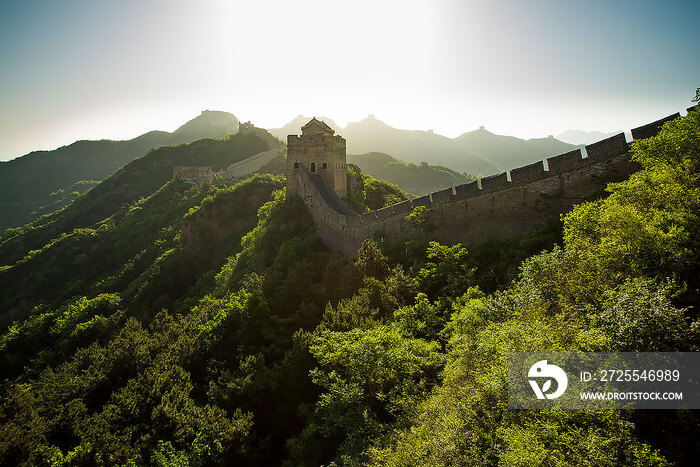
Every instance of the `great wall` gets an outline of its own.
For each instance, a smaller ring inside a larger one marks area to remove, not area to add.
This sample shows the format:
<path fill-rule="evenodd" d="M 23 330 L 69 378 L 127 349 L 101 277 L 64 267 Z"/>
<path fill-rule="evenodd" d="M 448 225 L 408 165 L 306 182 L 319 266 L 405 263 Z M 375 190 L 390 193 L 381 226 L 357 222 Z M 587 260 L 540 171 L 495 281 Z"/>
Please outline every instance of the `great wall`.
<path fill-rule="evenodd" d="M 215 171 L 209 166 L 177 166 L 173 167 L 173 179 L 180 179 L 193 184 L 210 184 L 215 182 L 215 180 L 232 182 L 243 179 L 259 171 L 264 167 L 273 162 L 277 158 L 285 157 L 283 147 L 279 140 L 265 130 L 261 128 L 254 127 L 250 121 L 239 125 L 238 134 L 254 134 L 263 140 L 267 141 L 269 145 L 273 149 L 259 153 L 247 158 L 229 165 L 224 169 L 219 171 Z"/>
<path fill-rule="evenodd" d="M 363 240 L 380 232 L 385 238 L 396 239 L 425 235 L 424 228 L 406 219 L 418 206 L 425 206 L 428 210 L 428 223 L 432 228 L 429 236 L 446 244 L 480 242 L 509 235 L 516 237 L 538 226 L 554 220 L 591 196 L 600 193 L 608 181 L 621 181 L 641 168 L 631 159 L 630 144 L 623 133 L 566 153 L 466 184 L 458 185 L 376 210 L 360 214 L 353 212 L 341 199 L 347 192 L 345 173 L 345 140 L 323 123 L 314 119 L 302 128 L 304 135 L 289 135 L 287 149 L 287 196 L 299 195 L 307 207 L 318 228 L 319 236 L 328 248 L 354 257 Z M 233 164 L 216 174 L 220 180 L 239 180 L 259 171 L 277 157 L 283 157 L 282 143 L 264 130 L 249 123 L 241 124 L 240 132 L 253 132 L 270 141 L 273 148 Z M 213 173 L 209 167 L 185 166 L 174 168 L 174 178 L 192 178 L 192 182 L 210 183 Z M 681 117 L 677 113 L 631 130 L 632 141 L 656 136 L 663 123 Z M 699 106 L 687 108 L 688 113 Z M 326 131 L 322 136 L 317 130 Z"/>
<path fill-rule="evenodd" d="M 356 214 L 347 207 L 323 175 L 311 172 L 304 165 L 293 161 L 290 154 L 287 162 L 288 192 L 291 184 L 307 206 L 318 227 L 320 236 L 326 246 L 347 255 L 355 255 L 362 241 L 381 231 L 386 238 L 403 238 L 422 235 L 420 228 L 405 218 L 419 205 L 429 208 L 429 219 L 434 228 L 431 237 L 445 243 L 466 242 L 478 242 L 510 234 L 516 236 L 548 221 L 555 219 L 603 188 L 606 181 L 622 180 L 641 168 L 631 158 L 630 145 L 624 133 L 620 134 L 587 146 L 583 151 L 576 150 L 466 184 L 455 186 L 417 198 L 362 214 Z M 633 141 L 656 135 L 664 122 L 680 117 L 680 112 L 631 130 Z"/>

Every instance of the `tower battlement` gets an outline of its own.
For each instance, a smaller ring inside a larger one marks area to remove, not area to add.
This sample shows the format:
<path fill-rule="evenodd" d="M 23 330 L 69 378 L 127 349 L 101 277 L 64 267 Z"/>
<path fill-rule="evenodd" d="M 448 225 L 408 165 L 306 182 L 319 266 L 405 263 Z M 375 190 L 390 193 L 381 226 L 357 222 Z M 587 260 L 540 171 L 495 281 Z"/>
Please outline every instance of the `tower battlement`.
<path fill-rule="evenodd" d="M 642 167 L 631 158 L 630 144 L 623 133 L 586 146 L 584 151 L 579 149 L 465 184 L 454 186 L 413 199 L 362 214 L 349 213 L 339 205 L 342 201 L 329 195 L 318 178 L 311 175 L 310 164 L 321 160 L 322 156 L 341 154 L 345 162 L 344 140 L 331 132 L 315 131 L 314 120 L 305 126 L 306 130 L 301 136 L 290 135 L 288 139 L 288 193 L 300 194 L 318 227 L 319 236 L 328 247 L 345 254 L 355 255 L 363 240 L 381 232 L 385 238 L 404 238 L 423 235 L 407 217 L 416 207 L 425 206 L 429 211 L 430 220 L 436 228 L 432 235 L 438 240 L 445 243 L 486 241 L 507 234 L 518 235 L 554 219 L 601 190 L 601 180 L 623 180 Z M 631 130 L 632 137 L 636 140 L 656 136 L 664 122 L 679 118 L 681 114 L 677 113 L 651 123 Z M 700 111 L 691 106 L 687 112 Z M 343 168 L 342 181 L 347 180 Z"/>
<path fill-rule="evenodd" d="M 304 167 L 311 174 L 317 173 L 324 175 L 337 194 L 341 197 L 347 197 L 346 154 L 346 141 L 324 122 L 318 120 L 314 118 L 301 128 L 302 135 L 288 135 L 287 142 L 287 194 L 299 194 L 299 188 L 296 173 L 300 167 Z"/>

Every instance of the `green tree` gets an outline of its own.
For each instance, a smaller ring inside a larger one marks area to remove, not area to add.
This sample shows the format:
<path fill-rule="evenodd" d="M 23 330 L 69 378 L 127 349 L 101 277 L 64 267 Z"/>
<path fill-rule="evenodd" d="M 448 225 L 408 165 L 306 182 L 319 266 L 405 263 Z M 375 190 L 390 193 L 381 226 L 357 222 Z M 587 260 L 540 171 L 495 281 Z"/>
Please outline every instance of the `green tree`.
<path fill-rule="evenodd" d="M 439 296 L 458 297 L 465 293 L 473 283 L 475 269 L 470 262 L 467 250 L 460 244 L 448 246 L 432 241 L 429 245 L 427 251 L 427 261 L 418 272 L 421 288 L 429 297 L 435 298 Z"/>
<path fill-rule="evenodd" d="M 410 214 L 406 218 L 413 226 L 421 231 L 426 239 L 437 229 L 436 228 L 431 219 L 431 209 L 425 206 L 416 206 Z"/>
<path fill-rule="evenodd" d="M 347 332 L 322 332 L 315 338 L 310 350 L 320 364 L 311 373 L 312 380 L 324 390 L 313 411 L 310 422 L 299 437 L 292 443 L 293 460 L 304 465 L 316 465 L 331 460 L 322 457 L 328 454 L 328 440 L 339 440 L 336 460 L 351 463 L 362 462 L 363 453 L 369 444 L 404 416 L 426 395 L 428 390 L 437 380 L 437 373 L 443 362 L 436 343 L 429 343 L 420 339 L 406 339 L 389 326 L 377 326 L 366 330 L 354 329 Z"/>
<path fill-rule="evenodd" d="M 362 243 L 358 251 L 357 259 L 355 262 L 355 266 L 363 276 L 373 277 L 378 279 L 382 279 L 386 277 L 389 271 L 388 259 L 383 255 L 376 242 L 370 239 L 365 239 Z"/>

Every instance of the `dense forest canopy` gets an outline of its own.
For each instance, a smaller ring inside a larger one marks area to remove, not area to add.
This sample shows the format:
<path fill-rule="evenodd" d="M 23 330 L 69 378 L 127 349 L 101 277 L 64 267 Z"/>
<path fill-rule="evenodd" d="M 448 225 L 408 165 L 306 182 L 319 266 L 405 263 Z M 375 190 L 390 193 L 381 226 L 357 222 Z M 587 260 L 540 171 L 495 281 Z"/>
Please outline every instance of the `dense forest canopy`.
<path fill-rule="evenodd" d="M 365 241 L 354 259 L 324 249 L 302 200 L 286 196 L 283 178 L 260 174 L 231 187 L 196 187 L 174 180 L 96 221 L 49 242 L 0 270 L 3 286 L 2 311 L 30 293 L 34 306 L 7 326 L 0 337 L 0 465 L 426 465 L 630 465 L 643 466 L 692 465 L 700 418 L 692 411 L 626 411 L 508 410 L 504 354 L 511 351 L 698 351 L 700 342 L 697 307 L 700 296 L 700 111 L 694 111 L 665 125 L 658 136 L 633 143 L 634 157 L 644 168 L 624 182 L 609 185 L 605 197 L 582 204 L 562 218 L 562 226 L 547 226 L 514 240 L 468 245 L 443 245 L 426 236 L 398 241 L 377 237 Z M 406 195 L 363 174 L 356 184 L 349 197 L 356 210 L 376 208 Z"/>

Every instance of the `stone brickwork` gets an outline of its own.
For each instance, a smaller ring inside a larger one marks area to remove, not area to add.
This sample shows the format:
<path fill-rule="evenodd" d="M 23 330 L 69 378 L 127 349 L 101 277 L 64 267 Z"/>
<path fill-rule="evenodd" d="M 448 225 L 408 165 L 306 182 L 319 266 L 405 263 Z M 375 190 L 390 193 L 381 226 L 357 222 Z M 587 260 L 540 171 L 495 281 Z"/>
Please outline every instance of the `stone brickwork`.
<path fill-rule="evenodd" d="M 207 166 L 177 166 L 173 168 L 173 179 L 181 179 L 188 182 L 196 184 L 212 183 L 214 179 L 214 173 L 211 167 Z"/>
<path fill-rule="evenodd" d="M 517 184 L 521 183 L 523 184 L 532 182 L 544 178 L 545 174 L 543 161 L 538 161 L 538 162 L 522 167 L 511 170 L 511 179 L 512 183 Z"/>
<path fill-rule="evenodd" d="M 266 141 L 271 149 L 257 154 L 235 163 L 231 164 L 224 170 L 218 172 L 215 174 L 225 180 L 238 179 L 244 178 L 257 172 L 278 157 L 283 157 L 284 153 L 283 143 L 264 129 L 256 127 L 249 121 L 239 125 L 239 134 L 253 134 L 262 140 Z"/>
<path fill-rule="evenodd" d="M 624 154 L 628 152 L 628 145 L 624 133 L 619 134 L 614 136 L 586 146 L 587 157 L 591 162 L 596 161 L 601 161 L 609 159 L 610 157 Z"/>
<path fill-rule="evenodd" d="M 581 149 L 577 149 L 557 156 L 548 158 L 546 161 L 549 174 L 543 173 L 542 178 L 556 174 L 562 174 L 576 170 L 586 166 L 587 162 L 582 157 Z"/>
<path fill-rule="evenodd" d="M 289 135 L 287 143 L 287 194 L 294 194 L 299 193 L 300 188 L 297 182 L 297 171 L 303 167 L 310 173 L 322 174 L 329 182 L 340 197 L 347 197 L 346 141 L 327 125 L 314 118 L 302 127 L 302 135 Z"/>
<path fill-rule="evenodd" d="M 637 128 L 631 130 L 632 135 L 635 140 L 648 138 L 657 134 L 661 126 L 666 122 L 680 117 L 680 113 L 676 113 L 667 117 Z M 689 108 L 688 111 L 690 111 L 694 108 Z"/>
<path fill-rule="evenodd" d="M 629 144 L 622 133 L 585 147 L 586 158 L 579 149 L 542 161 L 466 184 L 453 187 L 360 215 L 345 215 L 331 208 L 332 203 L 324 199 L 309 178 L 307 163 L 288 173 L 288 195 L 291 175 L 294 192 L 301 196 L 318 226 L 321 238 L 328 247 L 348 255 L 354 255 L 363 240 L 380 231 L 389 239 L 423 235 L 406 217 L 417 206 L 430 207 L 430 221 L 436 228 L 432 236 L 444 243 L 476 242 L 497 238 L 509 234 L 516 236 L 546 222 L 556 219 L 575 205 L 585 201 L 586 197 L 601 190 L 606 180 L 622 180 L 640 169 L 639 165 L 630 159 Z M 663 122 L 679 117 L 675 114 L 631 131 L 637 139 L 655 136 Z M 314 146 L 315 138 L 306 144 L 293 138 L 294 144 Z"/>
<path fill-rule="evenodd" d="M 258 171 L 277 157 L 283 156 L 283 149 L 278 147 L 255 155 L 241 161 L 229 165 L 226 170 L 216 173 L 224 179 L 239 179 L 244 178 L 257 172 Z"/>

